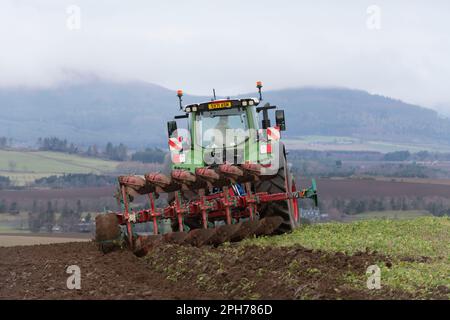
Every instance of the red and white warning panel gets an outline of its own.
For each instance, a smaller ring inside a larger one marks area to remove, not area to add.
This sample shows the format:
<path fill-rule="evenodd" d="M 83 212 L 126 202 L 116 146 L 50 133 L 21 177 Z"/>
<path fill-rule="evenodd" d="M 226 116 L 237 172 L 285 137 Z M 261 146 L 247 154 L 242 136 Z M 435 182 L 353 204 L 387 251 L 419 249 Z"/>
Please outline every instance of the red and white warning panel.
<path fill-rule="evenodd" d="M 182 149 L 182 138 L 180 135 L 179 137 L 169 138 L 169 147 L 170 151 L 181 151 Z"/>
<path fill-rule="evenodd" d="M 268 129 L 267 127 L 267 132 L 268 140 L 280 140 L 280 130 L 278 128 L 274 127 L 269 127 Z"/>
<path fill-rule="evenodd" d="M 261 143 L 260 146 L 260 153 L 263 154 L 271 154 L 272 152 L 272 145 L 269 141 L 269 143 Z"/>

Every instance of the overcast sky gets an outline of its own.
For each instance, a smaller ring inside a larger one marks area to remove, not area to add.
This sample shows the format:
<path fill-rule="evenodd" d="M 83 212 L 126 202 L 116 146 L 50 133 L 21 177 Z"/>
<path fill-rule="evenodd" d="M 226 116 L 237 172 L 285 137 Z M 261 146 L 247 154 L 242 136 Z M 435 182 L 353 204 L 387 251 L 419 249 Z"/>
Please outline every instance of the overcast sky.
<path fill-rule="evenodd" d="M 141 80 L 158 84 L 173 89 L 182 88 L 187 92 L 197 94 L 210 94 L 212 87 L 224 95 L 253 91 L 255 80 L 263 80 L 266 89 L 306 86 L 336 86 L 362 89 L 430 107 L 446 105 L 450 113 L 450 1 L 417 1 L 265 1 L 261 0 L 231 1 L 130 1 L 0 0 L 0 86 L 43 86 L 54 85 L 80 74 L 92 74 L 115 80 Z"/>

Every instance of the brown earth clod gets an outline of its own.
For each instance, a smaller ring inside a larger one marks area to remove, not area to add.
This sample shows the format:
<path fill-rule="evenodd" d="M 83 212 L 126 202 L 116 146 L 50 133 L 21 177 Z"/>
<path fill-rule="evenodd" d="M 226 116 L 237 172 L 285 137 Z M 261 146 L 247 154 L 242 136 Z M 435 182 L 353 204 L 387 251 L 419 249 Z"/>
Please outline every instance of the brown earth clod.
<path fill-rule="evenodd" d="M 258 228 L 256 229 L 255 234 L 257 236 L 271 235 L 283 222 L 283 218 L 279 216 L 274 216 L 270 217 L 266 217 L 260 220 L 260 223 Z"/>
<path fill-rule="evenodd" d="M 177 244 L 184 244 L 185 241 L 188 236 L 188 232 L 171 232 L 163 235 L 164 242 L 168 243 Z"/>

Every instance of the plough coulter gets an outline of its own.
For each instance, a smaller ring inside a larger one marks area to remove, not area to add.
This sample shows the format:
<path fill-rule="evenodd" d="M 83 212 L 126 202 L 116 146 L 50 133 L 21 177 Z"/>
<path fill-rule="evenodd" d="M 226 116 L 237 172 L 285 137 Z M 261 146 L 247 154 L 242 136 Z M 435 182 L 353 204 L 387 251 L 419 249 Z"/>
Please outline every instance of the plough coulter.
<path fill-rule="evenodd" d="M 260 107 L 262 83 L 256 82 L 260 98 L 230 99 L 212 99 L 208 102 L 183 106 L 181 89 L 178 94 L 180 109 L 185 112 L 174 119 L 187 119 L 187 128 L 178 128 L 176 120 L 167 123 L 171 164 L 170 175 L 159 172 L 148 173 L 143 176 L 135 175 L 118 177 L 118 191 L 116 195 L 121 212 L 101 214 L 96 217 L 96 239 L 102 251 L 107 252 L 120 245 L 126 245 L 138 255 L 144 255 L 151 247 L 163 242 L 198 246 L 209 245 L 217 246 L 225 242 L 235 242 L 249 237 L 284 233 L 294 230 L 301 222 L 298 203 L 298 199 L 313 199 L 313 205 L 317 206 L 317 192 L 315 180 L 309 188 L 298 189 L 288 166 L 284 144 L 280 140 L 280 132 L 286 130 L 284 110 L 275 110 L 276 125 L 272 127 L 267 110 L 277 109 L 268 103 Z M 149 202 L 148 209 L 132 210 L 132 201 L 137 196 L 146 196 Z M 167 193 L 168 206 L 158 208 L 155 201 L 161 193 Z M 150 232 L 139 233 L 134 230 L 138 223 L 147 223 Z M 172 229 L 168 232 L 162 232 L 160 223 L 169 220 Z M 262 115 L 260 128 L 258 117 Z"/>

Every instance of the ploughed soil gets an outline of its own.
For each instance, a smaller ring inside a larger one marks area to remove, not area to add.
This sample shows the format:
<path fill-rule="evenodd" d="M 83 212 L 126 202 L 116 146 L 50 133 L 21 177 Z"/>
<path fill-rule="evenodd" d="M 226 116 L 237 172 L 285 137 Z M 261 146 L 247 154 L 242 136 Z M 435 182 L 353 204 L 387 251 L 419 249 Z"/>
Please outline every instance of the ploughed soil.
<path fill-rule="evenodd" d="M 198 248 L 194 247 L 164 244 L 152 249 L 147 256 L 139 258 L 127 250 L 119 250 L 106 254 L 101 253 L 94 242 L 80 242 L 43 245 L 8 247 L 0 247 L 0 299 L 241 299 L 245 298 L 262 299 L 409 299 L 414 297 L 409 294 L 384 287 L 378 290 L 368 290 L 365 281 L 350 281 L 356 276 L 365 278 L 368 265 L 384 263 L 389 267 L 392 262 L 386 257 L 374 252 L 360 252 L 350 256 L 340 253 L 328 253 L 306 249 L 302 247 L 281 248 L 234 245 L 224 245 L 217 248 L 209 247 Z M 81 273 L 81 290 L 69 290 L 66 283 L 70 274 L 65 272 L 70 265 L 79 265 Z"/>

